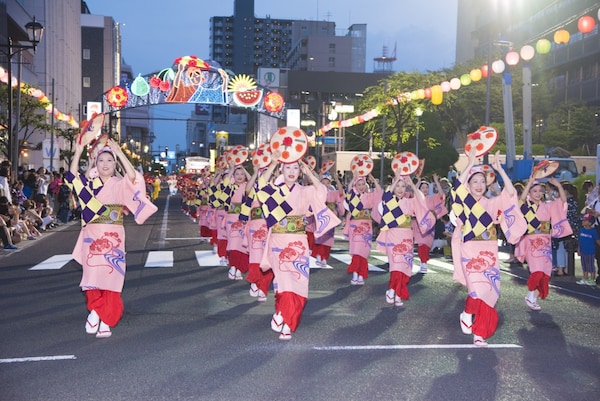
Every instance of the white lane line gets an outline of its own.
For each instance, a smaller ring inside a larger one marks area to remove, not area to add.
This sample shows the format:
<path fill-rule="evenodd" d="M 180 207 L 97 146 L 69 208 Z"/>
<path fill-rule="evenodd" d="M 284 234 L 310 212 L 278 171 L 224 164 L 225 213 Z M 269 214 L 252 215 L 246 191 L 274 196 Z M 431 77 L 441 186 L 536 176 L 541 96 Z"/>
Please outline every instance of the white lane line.
<path fill-rule="evenodd" d="M 163 248 L 165 245 L 165 240 L 167 232 L 168 224 L 168 213 L 170 198 L 172 196 L 168 196 L 166 200 L 165 207 L 163 213 L 163 218 L 161 226 L 159 242 L 159 248 Z"/>
<path fill-rule="evenodd" d="M 45 260 L 45 261 L 41 262 L 30 268 L 27 270 L 59 270 L 71 260 L 72 260 L 72 254 L 58 254 L 60 255 L 55 255 Z"/>
<path fill-rule="evenodd" d="M 48 356 L 32 357 L 16 358 L 0 359 L 0 363 L 12 363 L 29 362 L 48 361 L 67 360 L 71 360 L 78 359 L 73 355 L 57 355 L 55 356 Z"/>
<path fill-rule="evenodd" d="M 151 268 L 158 267 L 173 267 L 173 251 L 150 251 L 146 260 L 145 267 Z"/>
<path fill-rule="evenodd" d="M 314 350 L 327 351 L 333 351 L 376 350 L 393 350 L 416 349 L 451 349 L 490 348 L 500 348 L 519 349 L 523 347 L 516 344 L 490 344 L 486 347 L 480 347 L 473 344 L 425 344 L 423 345 L 384 345 L 362 346 L 333 346 L 313 347 Z"/>
<path fill-rule="evenodd" d="M 348 254 L 335 254 L 331 253 L 330 257 L 334 258 L 343 263 L 348 264 L 352 261 L 352 256 Z M 368 270 L 371 271 L 384 272 L 387 270 L 378 267 L 371 264 L 368 265 Z"/>

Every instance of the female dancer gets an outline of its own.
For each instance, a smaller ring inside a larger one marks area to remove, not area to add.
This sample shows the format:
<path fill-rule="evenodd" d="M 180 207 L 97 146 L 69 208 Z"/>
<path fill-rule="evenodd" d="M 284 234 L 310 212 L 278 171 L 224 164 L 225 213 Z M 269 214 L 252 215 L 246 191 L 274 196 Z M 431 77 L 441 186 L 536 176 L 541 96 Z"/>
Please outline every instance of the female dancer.
<path fill-rule="evenodd" d="M 337 176 L 334 177 L 336 183 L 337 189 L 331 187 L 332 176 L 328 174 L 322 176 L 321 182 L 327 189 L 327 195 L 326 204 L 332 212 L 339 217 L 343 217 L 344 210 L 343 206 L 344 190 Z M 319 238 L 315 239 L 312 255 L 316 260 L 316 265 L 323 267 L 327 266 L 327 261 L 330 255 L 331 248 L 334 243 L 334 239 L 335 229 L 332 229 Z"/>
<path fill-rule="evenodd" d="M 260 267 L 260 263 L 266 248 L 266 242 L 268 234 L 268 229 L 262 209 L 262 205 L 257 196 L 258 188 L 257 177 L 265 170 L 255 167 L 253 174 L 248 181 L 246 185 L 246 201 L 242 206 L 242 211 L 240 215 L 240 219 L 247 221 L 246 228 L 246 235 L 249 255 L 248 274 L 245 280 L 250 283 L 250 296 L 256 298 L 259 302 L 263 302 L 267 300 L 268 291 L 274 276 L 272 268 L 264 271 Z"/>
<path fill-rule="evenodd" d="M 259 198 L 262 202 L 269 233 L 267 244 L 261 263 L 261 269 L 272 269 L 274 273 L 275 311 L 271 323 L 271 328 L 278 333 L 281 340 L 289 340 L 299 325 L 308 294 L 309 274 L 309 254 L 307 237 L 305 231 L 305 215 L 314 214 L 317 224 L 314 236 L 318 237 L 341 222 L 325 205 L 326 189 L 303 161 L 283 164 L 281 170 L 282 176 L 279 183 L 267 183 L 267 179 L 273 172 L 281 155 L 281 150 L 273 150 L 272 155 L 273 161 L 259 180 Z M 304 187 L 298 183 L 301 172 L 309 176 L 313 185 Z"/>
<path fill-rule="evenodd" d="M 123 313 L 123 305 L 121 297 L 126 268 L 125 261 L 125 234 L 123 224 L 123 214 L 126 209 L 132 213 L 136 222 L 141 224 L 158 209 L 146 198 L 144 179 L 133 167 L 117 143 L 110 139 L 107 146 L 100 149 L 94 161 L 94 168 L 87 171 L 95 170 L 97 177 L 85 176 L 79 173 L 79 161 L 85 146 L 76 140 L 74 156 L 65 180 L 76 193 L 82 208 L 82 228 L 73 252 L 73 258 L 83 266 L 83 273 L 80 286 L 85 293 L 89 313 L 85 326 L 86 332 L 100 338 L 111 337 L 110 327 L 116 326 Z M 115 176 L 117 160 L 122 164 L 126 176 L 122 178 Z"/>
<path fill-rule="evenodd" d="M 518 198 L 510 179 L 501 167 L 497 152 L 492 166 L 500 175 L 506 185 L 499 196 L 489 199 L 484 196 L 487 189 L 486 178 L 482 166 L 473 166 L 476 159 L 476 150 L 473 146 L 468 155 L 468 163 L 451 191 L 452 201 L 452 209 L 457 218 L 457 225 L 452 238 L 452 253 L 454 264 L 454 279 L 467 287 L 468 293 L 464 309 L 460 316 L 460 325 L 464 334 L 473 334 L 473 341 L 476 346 L 487 346 L 486 339 L 492 336 L 497 328 L 498 314 L 494 308 L 500 294 L 500 278 L 497 235 L 495 225 L 499 223 L 509 243 L 516 243 L 525 229 L 526 223 L 518 207 Z"/>
<path fill-rule="evenodd" d="M 528 224 L 526 232 L 517 245 L 514 255 L 522 262 L 526 259 L 531 276 L 527 280 L 528 292 L 524 303 L 532 310 L 541 310 L 536 298 L 544 299 L 548 296 L 549 282 L 552 272 L 552 260 L 551 237 L 561 238 L 572 234 L 572 230 L 567 220 L 566 212 L 567 208 L 567 199 L 565 191 L 559 181 L 555 178 L 550 178 L 549 183 L 558 188 L 559 198 L 548 202 L 544 200 L 546 190 L 544 184 L 530 177 L 520 198 L 520 208 Z"/>
<path fill-rule="evenodd" d="M 403 300 L 409 299 L 408 283 L 412 275 L 413 257 L 414 252 L 413 241 L 413 230 L 411 226 L 412 217 L 416 216 L 418 221 L 422 222 L 422 230 L 426 231 L 432 229 L 435 225 L 435 219 L 433 215 L 428 219 L 424 219 L 427 210 L 425 206 L 425 196 L 415 185 L 410 178 L 397 175 L 388 189 L 383 193 L 379 211 L 381 216 L 381 230 L 377 238 L 377 249 L 388 256 L 390 275 L 389 286 L 386 292 L 386 302 L 398 306 L 403 306 Z M 411 188 L 416 197 L 407 197 L 407 186 Z"/>
<path fill-rule="evenodd" d="M 241 207 L 245 193 L 246 186 L 249 176 L 245 169 L 240 165 L 236 167 L 233 161 L 230 164 L 229 173 L 224 181 L 224 191 L 227 196 L 225 200 L 225 209 L 227 213 L 225 219 L 225 227 L 227 239 L 227 254 L 230 267 L 228 273 L 229 280 L 243 280 L 243 274 L 248 273 L 248 255 L 247 244 L 245 236 L 245 222 L 240 219 Z"/>
<path fill-rule="evenodd" d="M 438 175 L 434 173 L 433 177 L 437 192 L 431 195 L 429 193 L 430 184 L 426 181 L 420 181 L 417 186 L 418 190 L 424 194 L 427 209 L 431 211 L 434 221 L 440 218 L 448 212 L 445 205 L 445 195 L 441 186 Z M 418 245 L 418 254 L 421 262 L 420 269 L 420 273 L 427 273 L 427 263 L 431 257 L 429 255 L 434 241 L 435 229 L 435 224 L 425 233 L 422 234 L 419 227 L 423 225 L 418 221 L 413 219 L 414 242 Z M 432 215 L 428 214 L 428 218 Z"/>
<path fill-rule="evenodd" d="M 371 218 L 371 210 L 381 201 L 382 189 L 378 182 L 369 174 L 368 178 L 375 188 L 373 192 L 367 192 L 368 187 L 365 177 L 355 176 L 350 184 L 345 196 L 345 199 L 348 212 L 346 216 L 346 223 L 344 229 L 344 235 L 349 239 L 349 252 L 352 256 L 352 260 L 348 267 L 347 272 L 352 274 L 351 285 L 364 285 L 364 281 L 368 276 L 368 256 L 371 250 L 373 232 Z"/>

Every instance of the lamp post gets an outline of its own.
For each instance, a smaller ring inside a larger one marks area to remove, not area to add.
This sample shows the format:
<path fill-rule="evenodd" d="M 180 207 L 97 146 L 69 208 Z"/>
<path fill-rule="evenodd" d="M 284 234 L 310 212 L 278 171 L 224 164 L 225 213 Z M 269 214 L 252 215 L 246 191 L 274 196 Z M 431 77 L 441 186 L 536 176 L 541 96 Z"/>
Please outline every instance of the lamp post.
<path fill-rule="evenodd" d="M 423 110 L 419 107 L 418 106 L 415 110 L 416 120 L 416 142 L 415 153 L 418 159 L 419 155 L 419 120 L 423 113 Z"/>
<path fill-rule="evenodd" d="M 44 28 L 35 18 L 30 22 L 24 25 L 31 45 L 22 45 L 13 43 L 12 37 L 8 36 L 8 44 L 1 44 L 0 48 L 6 48 L 7 51 L 0 50 L 0 52 L 6 56 L 8 60 L 8 65 L 7 69 L 8 77 L 8 89 L 9 93 L 8 100 L 8 116 L 7 120 L 8 136 L 7 150 L 12 170 L 12 180 L 17 180 L 19 153 L 19 141 L 18 137 L 19 129 L 21 92 L 20 87 L 21 82 L 22 50 L 31 49 L 35 52 L 37 46 L 43 36 Z M 16 103 L 14 113 L 15 113 L 14 126 L 13 123 L 13 107 L 12 64 L 12 59 L 15 55 L 19 55 L 16 84 L 17 86 L 17 92 Z"/>

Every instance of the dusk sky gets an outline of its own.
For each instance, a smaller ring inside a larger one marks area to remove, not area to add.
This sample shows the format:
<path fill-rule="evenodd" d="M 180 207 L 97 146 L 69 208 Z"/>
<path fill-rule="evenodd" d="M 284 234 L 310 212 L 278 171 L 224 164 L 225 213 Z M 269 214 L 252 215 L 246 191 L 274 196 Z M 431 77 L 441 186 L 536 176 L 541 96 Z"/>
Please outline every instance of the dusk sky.
<path fill-rule="evenodd" d="M 436 70 L 453 65 L 455 56 L 457 0 L 369 0 L 313 0 L 295 1 L 255 0 L 255 16 L 283 19 L 327 20 L 335 22 L 338 35 L 344 35 L 351 24 L 367 23 L 367 73 L 373 70 L 373 58 L 381 56 L 385 45 L 388 49 L 388 56 L 392 55 L 395 45 L 397 60 L 394 64 L 394 71 L 419 71 Z M 132 66 L 134 74 L 144 75 L 171 65 L 174 59 L 180 56 L 193 54 L 205 59 L 209 59 L 209 21 L 212 16 L 232 16 L 234 0 L 175 0 L 171 2 L 152 0 L 85 0 L 92 14 L 111 16 L 121 25 L 122 51 L 125 62 Z M 185 144 L 185 122 L 155 121 L 154 128 L 157 138 L 155 145 L 168 146 L 173 150 L 178 143 L 183 148 Z M 155 117 L 182 119 L 189 117 L 189 106 L 178 105 L 156 109 Z"/>

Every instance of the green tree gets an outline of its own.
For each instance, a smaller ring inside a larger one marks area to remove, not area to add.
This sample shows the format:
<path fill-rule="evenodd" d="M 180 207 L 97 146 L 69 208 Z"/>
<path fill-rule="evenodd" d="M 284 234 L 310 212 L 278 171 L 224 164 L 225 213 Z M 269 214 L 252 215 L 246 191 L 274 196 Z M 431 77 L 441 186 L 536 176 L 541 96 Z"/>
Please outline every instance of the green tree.
<path fill-rule="evenodd" d="M 32 143 L 33 135 L 49 131 L 51 128 L 47 121 L 47 115 L 44 109 L 46 105 L 35 98 L 22 93 L 21 97 L 20 108 L 19 130 L 18 134 L 20 150 L 25 142 Z M 0 113 L 0 150 L 3 154 L 7 158 L 9 154 L 8 145 L 8 113 Z M 8 86 L 3 84 L 0 88 L 0 104 L 8 104 Z M 32 87 L 25 85 L 23 91 L 26 92 Z M 16 100 L 16 96 L 14 96 L 14 102 L 12 110 L 15 111 Z M 32 145 L 37 148 L 41 146 L 41 142 Z"/>

